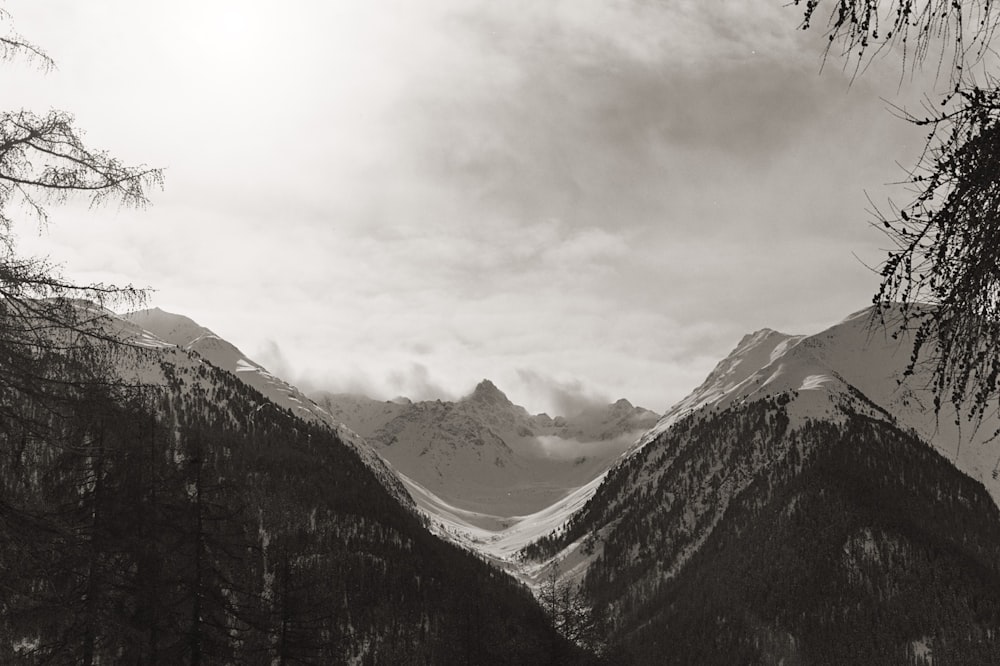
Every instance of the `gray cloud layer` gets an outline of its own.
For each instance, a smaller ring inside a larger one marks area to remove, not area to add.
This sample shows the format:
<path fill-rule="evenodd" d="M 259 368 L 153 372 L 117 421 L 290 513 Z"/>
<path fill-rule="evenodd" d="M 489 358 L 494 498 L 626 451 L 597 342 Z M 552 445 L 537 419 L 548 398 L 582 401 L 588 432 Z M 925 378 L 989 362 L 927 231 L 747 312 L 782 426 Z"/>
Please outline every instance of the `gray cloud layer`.
<path fill-rule="evenodd" d="M 876 281 L 853 255 L 877 263 L 882 239 L 865 225 L 865 188 L 877 199 L 919 148 L 920 136 L 885 112 L 879 96 L 895 89 L 892 72 L 875 71 L 853 85 L 832 67 L 820 77 L 820 36 L 796 31 L 796 11 L 777 3 L 580 0 L 488 2 L 484 0 L 176 2 L 154 6 L 117 0 L 93 8 L 59 0 L 43 11 L 26 0 L 8 5 L 22 31 L 50 48 L 63 69 L 49 77 L 4 67 L 4 88 L 24 91 L 25 105 L 71 107 L 96 143 L 132 160 L 168 166 L 168 188 L 148 213 L 87 213 L 70 206 L 43 238 L 23 229 L 25 247 L 64 262 L 71 276 L 155 286 L 154 304 L 189 314 L 248 350 L 273 355 L 298 380 L 335 389 L 360 388 L 381 396 L 459 396 L 485 376 L 533 410 L 560 411 L 577 400 L 623 397 L 660 411 L 695 385 L 745 331 L 764 326 L 809 333 L 865 305 Z"/>

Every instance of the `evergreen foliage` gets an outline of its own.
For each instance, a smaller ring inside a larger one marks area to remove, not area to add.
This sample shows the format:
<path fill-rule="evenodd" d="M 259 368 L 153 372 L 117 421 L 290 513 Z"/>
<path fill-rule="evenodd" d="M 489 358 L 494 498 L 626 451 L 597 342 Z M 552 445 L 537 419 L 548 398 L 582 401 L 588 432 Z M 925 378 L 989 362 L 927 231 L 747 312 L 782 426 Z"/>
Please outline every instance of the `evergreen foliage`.
<path fill-rule="evenodd" d="M 929 649 L 935 664 L 996 663 L 1000 658 L 1000 511 L 982 486 L 964 475 L 929 446 L 886 421 L 841 405 L 842 419 L 807 421 L 804 426 L 790 429 L 784 404 L 762 400 L 719 413 L 703 412 L 684 419 L 608 476 L 608 490 L 600 489 L 570 531 L 536 547 L 548 553 L 575 538 L 574 532 L 602 534 L 593 544 L 599 555 L 587 572 L 582 588 L 588 600 L 608 615 L 610 651 L 620 663 L 659 664 L 799 663 L 804 664 L 912 664 Z"/>
<path fill-rule="evenodd" d="M 727 510 L 726 517 L 682 572 L 646 599 L 620 631 L 622 646 L 643 646 L 631 651 L 637 663 L 770 663 L 837 664 L 852 663 L 881 664 L 916 663 L 916 645 L 929 645 L 935 664 L 995 663 L 1000 657 L 1000 515 L 986 492 L 921 442 L 879 422 L 856 416 L 843 425 L 812 423 L 796 435 L 811 450 L 800 473 L 789 463 L 760 478 Z"/>
<path fill-rule="evenodd" d="M 89 394 L 76 413 L 52 422 L 45 437 L 0 435 L 4 506 L 14 510 L 0 514 L 0 565 L 6 573 L 0 593 L 0 661 L 29 663 L 298 664 L 310 663 L 477 664 L 569 663 L 581 653 L 557 635 L 527 590 L 493 567 L 429 534 L 416 516 L 395 501 L 353 451 L 322 426 L 306 423 L 273 405 L 237 379 L 202 362 L 181 367 L 165 361 L 166 391 L 149 390 L 126 405 L 120 395 Z"/>

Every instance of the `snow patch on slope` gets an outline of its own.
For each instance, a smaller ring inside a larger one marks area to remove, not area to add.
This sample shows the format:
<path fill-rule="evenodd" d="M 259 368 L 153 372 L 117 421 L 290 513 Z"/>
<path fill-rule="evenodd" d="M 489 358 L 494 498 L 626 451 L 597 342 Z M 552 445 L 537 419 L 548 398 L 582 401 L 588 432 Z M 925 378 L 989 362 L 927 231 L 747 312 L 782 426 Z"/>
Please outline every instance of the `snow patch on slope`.
<path fill-rule="evenodd" d="M 354 449 L 366 464 L 372 469 L 389 491 L 405 506 L 412 500 L 387 467 L 385 461 L 355 432 L 333 418 L 331 414 L 307 397 L 295 387 L 269 372 L 262 366 L 249 359 L 235 346 L 189 318 L 155 308 L 121 315 L 111 315 L 122 331 L 123 338 L 134 341 L 139 340 L 162 341 L 164 347 L 193 354 L 221 369 L 232 373 L 247 385 L 257 390 L 268 400 L 306 420 L 320 423 L 335 431 L 343 442 Z"/>
<path fill-rule="evenodd" d="M 802 383 L 798 389 L 799 391 L 814 390 L 818 390 L 823 388 L 825 384 L 834 380 L 831 376 L 824 374 L 813 374 L 804 378 Z"/>
<path fill-rule="evenodd" d="M 519 560 L 518 553 L 525 546 L 551 533 L 565 523 L 571 515 L 582 509 L 594 494 L 606 475 L 602 474 L 583 486 L 573 490 L 546 508 L 528 515 L 507 517 L 471 511 L 452 505 L 421 484 L 397 471 L 399 477 L 426 519 L 432 533 L 479 553 L 531 586 L 536 587 L 542 582 L 548 563 L 526 563 Z M 558 559 L 562 562 L 572 560 L 575 566 L 562 568 L 564 575 L 570 573 L 569 569 L 578 567 L 580 573 L 599 552 L 584 556 L 578 553 L 572 557 L 579 544 L 567 549 Z"/>
<path fill-rule="evenodd" d="M 912 332 L 900 332 L 890 311 L 887 326 L 876 321 L 872 307 L 854 313 L 832 327 L 812 336 L 792 336 L 765 329 L 745 336 L 727 358 L 723 359 L 698 388 L 666 412 L 659 422 L 638 441 L 637 448 L 644 447 L 685 416 L 701 409 L 726 409 L 732 405 L 785 393 L 796 396 L 788 408 L 793 428 L 807 418 L 836 418 L 829 408 L 834 396 L 845 396 L 876 417 L 894 420 L 937 448 L 962 471 L 982 483 L 1000 505 L 1000 449 L 994 437 L 1000 425 L 997 413 L 988 413 L 980 424 L 956 412 L 950 404 L 942 407 L 940 414 L 934 414 L 930 377 L 920 364 L 912 376 L 903 378 L 914 346 Z M 830 399 L 806 398 L 807 393 L 828 394 Z M 875 406 L 874 411 L 862 403 L 866 401 Z M 859 403 L 857 393 L 864 397 Z"/>

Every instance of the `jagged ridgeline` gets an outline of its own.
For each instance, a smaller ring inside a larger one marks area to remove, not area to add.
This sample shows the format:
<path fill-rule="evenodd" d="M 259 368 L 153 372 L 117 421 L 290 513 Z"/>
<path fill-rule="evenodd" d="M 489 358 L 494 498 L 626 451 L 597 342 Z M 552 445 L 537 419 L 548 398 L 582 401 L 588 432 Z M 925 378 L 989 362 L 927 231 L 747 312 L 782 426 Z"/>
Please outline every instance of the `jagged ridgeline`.
<path fill-rule="evenodd" d="M 473 556 L 431 536 L 413 512 L 400 506 L 353 450 L 342 443 L 330 428 L 294 417 L 233 376 L 180 348 L 130 351 L 135 374 L 158 377 L 142 390 L 102 379 L 82 362 L 73 377 L 60 374 L 44 393 L 5 389 L 0 435 L 0 663 L 321 664 L 502 664 L 571 663 L 578 657 L 554 632 L 527 590 Z"/>
<path fill-rule="evenodd" d="M 1000 513 L 986 490 L 924 442 L 896 426 L 888 416 L 856 394 L 854 401 L 830 397 L 829 412 L 820 419 L 789 412 L 800 398 L 792 392 L 720 410 L 704 409 L 687 415 L 610 473 L 602 488 L 562 533 L 532 546 L 534 557 L 554 553 L 579 540 L 595 557 L 582 584 L 588 600 L 605 611 L 610 640 L 622 663 L 651 664 L 927 664 L 976 664 L 1000 664 Z"/>

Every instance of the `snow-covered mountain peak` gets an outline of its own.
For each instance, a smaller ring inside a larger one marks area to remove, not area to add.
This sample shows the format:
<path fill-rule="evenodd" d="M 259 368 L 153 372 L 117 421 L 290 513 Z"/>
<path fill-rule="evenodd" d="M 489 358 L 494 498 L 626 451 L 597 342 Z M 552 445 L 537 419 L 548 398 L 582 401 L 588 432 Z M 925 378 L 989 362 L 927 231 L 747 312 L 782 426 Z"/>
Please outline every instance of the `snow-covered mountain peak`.
<path fill-rule="evenodd" d="M 195 342 L 201 339 L 218 337 L 215 333 L 183 315 L 167 312 L 157 307 L 133 312 L 124 315 L 125 319 L 155 334 L 164 341 L 182 348 L 188 348 Z"/>
<path fill-rule="evenodd" d="M 798 387 L 786 386 L 792 379 L 793 371 L 782 360 L 790 351 L 800 344 L 806 336 L 785 334 L 768 328 L 764 328 L 744 336 L 733 350 L 710 372 L 705 381 L 679 402 L 667 410 L 655 427 L 641 438 L 640 446 L 646 444 L 686 415 L 708 406 L 723 406 L 737 399 L 745 400 L 754 394 L 761 398 L 765 393 L 761 391 L 766 387 L 766 395 Z"/>
<path fill-rule="evenodd" d="M 362 439 L 358 434 L 338 420 L 295 387 L 272 373 L 248 357 L 234 345 L 187 317 L 154 308 L 121 315 L 120 319 L 126 326 L 125 336 L 145 346 L 155 346 L 155 342 L 161 340 L 187 352 L 192 352 L 218 368 L 229 372 L 279 406 L 306 420 L 322 423 L 337 432 L 341 439 L 358 451 L 362 458 L 380 477 L 387 478 L 390 474 L 383 461 Z M 396 492 L 395 487 L 390 487 L 390 492 Z M 398 485 L 394 479 L 390 486 Z"/>
<path fill-rule="evenodd" d="M 477 402 L 498 406 L 510 406 L 512 404 L 504 393 L 497 388 L 489 379 L 483 379 L 475 388 L 473 392 L 468 396 L 467 400 Z"/>
<path fill-rule="evenodd" d="M 736 404 L 782 395 L 789 396 L 789 415 L 798 421 L 808 418 L 832 418 L 834 402 L 847 401 L 864 410 L 870 408 L 912 430 L 956 463 L 960 470 L 983 482 L 1000 503 L 1000 455 L 995 446 L 987 445 L 1000 424 L 996 415 L 988 415 L 982 424 L 973 423 L 946 404 L 939 415 L 934 413 L 931 379 L 919 365 L 912 376 L 904 377 L 913 349 L 913 330 L 900 330 L 901 313 L 891 306 L 881 314 L 871 306 L 853 313 L 817 335 L 793 336 L 766 329 L 744 336 L 732 353 L 722 360 L 697 389 L 667 411 L 655 427 L 640 439 L 640 449 L 684 417 L 703 408 L 724 409 Z"/>
<path fill-rule="evenodd" d="M 803 336 L 792 336 L 769 329 L 762 329 L 754 333 L 744 336 L 735 349 L 714 368 L 703 384 L 696 389 L 693 395 L 697 395 L 710 402 L 713 397 L 725 394 L 754 376 L 757 372 L 780 359 L 787 351 L 801 340 Z"/>
<path fill-rule="evenodd" d="M 769 328 L 764 328 L 755 332 L 745 335 L 734 350 L 719 365 L 727 368 L 730 372 L 740 365 L 758 365 L 766 360 L 772 362 L 791 346 L 803 337 L 786 334 Z"/>
<path fill-rule="evenodd" d="M 622 398 L 613 403 L 612 408 L 615 412 L 628 411 L 634 410 L 634 406 L 628 399 Z"/>
<path fill-rule="evenodd" d="M 739 352 L 745 349 L 756 346 L 776 334 L 780 336 L 782 333 L 770 328 L 765 327 L 758 330 L 745 334 L 738 343 L 734 352 Z"/>

